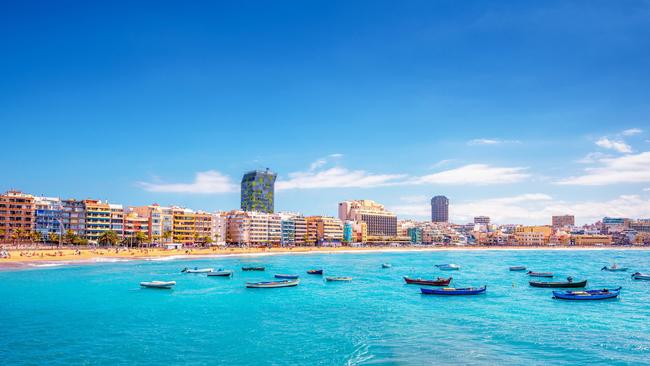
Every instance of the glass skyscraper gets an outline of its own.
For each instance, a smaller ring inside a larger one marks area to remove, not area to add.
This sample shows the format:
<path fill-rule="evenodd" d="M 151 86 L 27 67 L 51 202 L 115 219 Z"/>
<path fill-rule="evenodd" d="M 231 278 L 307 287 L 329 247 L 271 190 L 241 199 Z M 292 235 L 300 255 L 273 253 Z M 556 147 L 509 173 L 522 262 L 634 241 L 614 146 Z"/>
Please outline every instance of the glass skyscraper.
<path fill-rule="evenodd" d="M 277 174 L 267 169 L 263 171 L 251 171 L 246 173 L 243 177 L 241 183 L 241 209 L 244 211 L 253 211 L 267 213 L 274 213 L 274 185 Z"/>
<path fill-rule="evenodd" d="M 436 196 L 431 199 L 431 214 L 432 222 L 448 222 L 448 211 L 449 201 L 447 197 L 443 196 Z"/>

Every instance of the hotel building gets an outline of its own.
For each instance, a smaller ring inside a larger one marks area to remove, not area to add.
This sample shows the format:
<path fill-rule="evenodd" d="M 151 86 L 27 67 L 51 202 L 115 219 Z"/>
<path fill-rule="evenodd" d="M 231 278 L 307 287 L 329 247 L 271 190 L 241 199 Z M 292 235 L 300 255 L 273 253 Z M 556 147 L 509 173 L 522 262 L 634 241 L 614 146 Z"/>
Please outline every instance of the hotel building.
<path fill-rule="evenodd" d="M 121 238 L 125 237 L 124 217 L 125 215 L 123 206 L 120 204 L 109 204 L 111 214 L 110 219 L 110 230 L 114 232 Z"/>
<path fill-rule="evenodd" d="M 251 171 L 246 173 L 243 177 L 241 183 L 241 210 L 246 211 L 252 211 L 266 213 L 274 213 L 274 186 L 277 174 L 267 169 L 263 171 Z"/>
<path fill-rule="evenodd" d="M 343 222 L 339 219 L 333 217 L 321 216 L 310 216 L 305 218 L 307 229 L 307 244 L 317 244 L 341 242 L 343 239 Z"/>
<path fill-rule="evenodd" d="M 363 222 L 367 224 L 368 236 L 380 237 L 384 239 L 392 238 L 397 236 L 397 216 L 394 214 L 385 210 L 384 206 L 372 200 L 355 200 L 351 201 L 346 201 L 339 203 L 339 219 L 342 221 L 348 221 Z"/>
<path fill-rule="evenodd" d="M 35 209 L 34 198 L 32 195 L 25 194 L 19 191 L 8 191 L 0 197 L 0 241 L 7 241 L 12 239 L 12 234 L 18 230 L 26 234 L 30 233 L 34 228 L 34 213 Z"/>
<path fill-rule="evenodd" d="M 62 221 L 64 228 L 64 232 L 71 231 L 75 234 L 82 237 L 85 236 L 85 207 L 84 202 L 73 199 L 66 200 L 62 200 Z"/>
<path fill-rule="evenodd" d="M 97 244 L 100 236 L 105 232 L 111 230 L 111 208 L 108 203 L 97 200 L 88 199 L 83 201 L 85 217 L 85 237 L 89 243 Z"/>
<path fill-rule="evenodd" d="M 448 222 L 449 218 L 449 199 L 444 196 L 436 196 L 431 199 L 431 221 L 435 223 L 444 223 Z"/>
<path fill-rule="evenodd" d="M 40 234 L 43 241 L 49 241 L 49 234 L 54 234 L 61 235 L 63 230 L 62 223 L 62 214 L 63 214 L 61 198 L 51 197 L 35 197 L 34 200 L 35 209 L 34 214 L 34 231 Z"/>

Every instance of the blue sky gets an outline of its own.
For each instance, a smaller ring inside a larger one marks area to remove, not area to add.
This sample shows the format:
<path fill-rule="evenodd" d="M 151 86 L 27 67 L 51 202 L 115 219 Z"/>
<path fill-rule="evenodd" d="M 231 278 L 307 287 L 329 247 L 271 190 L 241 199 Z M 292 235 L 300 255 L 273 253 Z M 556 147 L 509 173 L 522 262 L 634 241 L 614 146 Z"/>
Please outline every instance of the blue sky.
<path fill-rule="evenodd" d="M 406 218 L 427 218 L 429 197 L 442 193 L 451 199 L 451 217 L 465 223 L 474 215 L 490 214 L 497 222 L 549 223 L 551 214 L 574 213 L 581 224 L 606 215 L 650 218 L 650 1 L 554 1 L 542 2 L 460 1 L 194 2 L 39 2 L 23 1 L 0 4 L 0 117 L 2 144 L 0 186 L 38 194 L 100 199 L 134 205 L 156 202 L 209 210 L 226 210 L 239 207 L 238 181 L 246 170 L 269 167 L 279 173 L 276 209 L 334 215 L 340 199 L 373 198 Z"/>

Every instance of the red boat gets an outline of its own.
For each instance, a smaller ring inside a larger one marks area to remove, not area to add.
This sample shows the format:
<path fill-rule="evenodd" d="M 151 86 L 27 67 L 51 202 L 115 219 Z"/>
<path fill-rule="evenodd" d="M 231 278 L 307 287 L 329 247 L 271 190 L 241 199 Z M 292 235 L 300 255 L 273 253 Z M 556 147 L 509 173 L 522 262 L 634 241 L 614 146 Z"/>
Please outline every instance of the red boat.
<path fill-rule="evenodd" d="M 415 279 L 407 277 L 404 277 L 405 282 L 408 284 L 413 284 L 431 286 L 447 286 L 451 283 L 452 277 L 446 278 L 447 279 L 438 277 L 437 279 L 433 280 L 422 279 L 420 278 Z"/>

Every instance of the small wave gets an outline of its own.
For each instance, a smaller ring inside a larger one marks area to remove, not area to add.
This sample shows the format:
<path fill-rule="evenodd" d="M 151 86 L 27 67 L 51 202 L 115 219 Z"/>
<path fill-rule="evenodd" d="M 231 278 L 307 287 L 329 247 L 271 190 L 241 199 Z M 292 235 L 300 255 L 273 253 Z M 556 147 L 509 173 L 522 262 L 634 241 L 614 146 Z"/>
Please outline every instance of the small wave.
<path fill-rule="evenodd" d="M 28 266 L 33 267 L 44 268 L 51 267 L 55 267 L 64 266 L 70 264 L 67 262 L 59 262 L 55 263 L 29 263 Z"/>
<path fill-rule="evenodd" d="M 107 263 L 124 262 L 128 262 L 132 260 L 128 259 L 110 258 L 94 258 L 93 257 L 92 262 L 101 263 Z"/>

